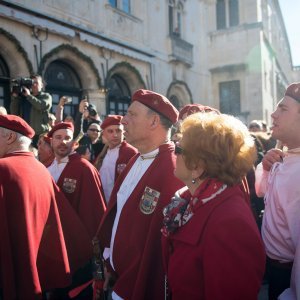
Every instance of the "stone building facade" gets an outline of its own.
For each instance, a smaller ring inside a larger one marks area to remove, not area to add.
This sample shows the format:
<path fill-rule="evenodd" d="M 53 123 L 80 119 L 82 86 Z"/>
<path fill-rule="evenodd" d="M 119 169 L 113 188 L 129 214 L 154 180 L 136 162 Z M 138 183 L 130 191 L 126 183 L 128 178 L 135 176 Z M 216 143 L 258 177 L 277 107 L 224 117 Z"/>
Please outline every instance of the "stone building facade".
<path fill-rule="evenodd" d="M 279 6 L 277 0 L 86 0 L 18 0 L 0 2 L 0 104 L 9 107 L 10 82 L 12 78 L 27 77 L 35 72 L 41 74 L 46 82 L 46 90 L 53 95 L 53 111 L 62 95 L 72 96 L 73 100 L 66 108 L 65 114 L 75 115 L 80 99 L 86 96 L 97 108 L 101 115 L 126 113 L 132 93 L 139 87 L 154 90 L 165 95 L 179 108 L 188 103 L 201 103 L 219 108 L 223 112 L 233 114 L 239 117 L 246 123 L 253 119 L 265 119 L 270 122 L 270 114 L 288 84 L 297 78 L 299 71 L 294 71 L 291 61 L 290 49 Z"/>

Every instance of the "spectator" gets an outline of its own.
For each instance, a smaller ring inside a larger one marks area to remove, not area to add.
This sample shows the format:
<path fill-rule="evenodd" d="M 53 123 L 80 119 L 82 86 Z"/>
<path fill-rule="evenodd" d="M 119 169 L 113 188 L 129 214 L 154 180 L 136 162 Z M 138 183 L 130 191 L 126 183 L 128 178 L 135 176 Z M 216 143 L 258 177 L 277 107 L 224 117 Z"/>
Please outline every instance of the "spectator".
<path fill-rule="evenodd" d="M 49 127 L 49 131 L 56 123 L 56 118 L 54 114 L 50 113 L 48 114 L 48 118 L 49 122 L 48 120 Z"/>
<path fill-rule="evenodd" d="M 249 125 L 248 128 L 250 132 L 262 132 L 263 130 L 263 128 L 261 122 L 257 120 L 252 120 Z"/>
<path fill-rule="evenodd" d="M 86 133 L 88 128 L 90 124 L 91 123 L 96 121 L 100 124 L 102 122 L 97 111 L 96 106 L 88 102 L 87 98 L 86 98 L 82 100 L 81 101 L 79 105 L 79 111 L 75 119 L 75 127 L 74 136 L 76 136 L 81 132 Z"/>
<path fill-rule="evenodd" d="M 107 210 L 101 223 L 99 233 L 99 239 L 105 249 L 104 256 L 107 260 L 107 266 L 110 271 L 114 271 L 116 275 L 116 281 L 113 289 L 112 298 L 117 299 L 145 300 L 150 299 L 164 299 L 164 274 L 162 264 L 162 258 L 160 242 L 160 232 L 162 221 L 162 209 L 168 202 L 173 193 L 183 184 L 173 176 L 175 159 L 174 152 L 174 144 L 169 142 L 171 125 L 177 122 L 178 112 L 167 98 L 151 91 L 139 90 L 133 94 L 131 103 L 126 114 L 121 121 L 124 126 L 124 135 L 128 143 L 137 148 L 140 153 L 133 157 L 118 178 L 111 195 Z"/>
<path fill-rule="evenodd" d="M 112 189 L 116 180 L 122 171 L 123 171 L 131 157 L 132 157 L 138 152 L 135 148 L 127 143 L 124 139 L 123 130 L 123 125 L 121 124 L 122 116 L 118 115 L 108 115 L 104 121 L 101 125 L 102 133 L 102 138 L 107 147 L 99 154 L 95 163 L 96 168 L 99 170 L 101 179 L 103 185 L 106 201 L 108 203 Z"/>
<path fill-rule="evenodd" d="M 272 114 L 273 124 L 271 128 L 272 132 L 272 137 L 282 142 L 283 145 L 287 147 L 288 151 L 284 152 L 279 149 L 274 149 L 267 152 L 264 157 L 261 164 L 258 165 L 256 171 L 256 189 L 258 196 L 265 196 L 265 207 L 262 226 L 262 235 L 264 242 L 267 255 L 269 290 L 269 299 L 277 299 L 280 294 L 290 286 L 291 273 L 293 262 L 295 258 L 296 248 L 299 243 L 300 231 L 300 187 L 299 183 L 300 161 L 299 151 L 300 145 L 300 83 L 293 83 L 287 88 L 283 99 L 279 101 L 277 108 Z M 300 278 L 296 278 L 295 282 L 299 282 Z M 299 274 L 299 270 L 296 270 L 295 274 Z M 293 292 L 298 294 L 299 290 Z"/>
<path fill-rule="evenodd" d="M 265 256 L 262 242 L 251 211 L 240 188 L 241 181 L 255 161 L 256 155 L 255 147 L 246 127 L 239 120 L 227 115 L 218 115 L 210 113 L 199 113 L 186 118 L 181 125 L 182 138 L 175 146 L 176 161 L 175 176 L 184 182 L 186 186 L 175 193 L 170 204 L 164 209 L 163 250 L 167 275 L 172 299 L 246 299 L 256 300 L 264 274 Z"/>
<path fill-rule="evenodd" d="M 64 107 L 66 104 L 70 104 L 72 102 L 72 98 L 67 96 L 62 96 L 60 99 L 58 104 L 56 108 L 55 115 L 55 124 L 57 124 L 63 122 L 69 122 L 74 123 L 74 122 L 73 118 L 70 116 L 66 116 L 64 119 Z M 71 117 L 72 119 L 73 120 L 71 120 L 66 117 Z"/>
<path fill-rule="evenodd" d="M 0 215 L 0 278 L 0 291 L 4 300 L 19 299 L 42 299 L 42 292 L 70 285 L 70 272 L 66 249 L 56 202 L 53 180 L 44 167 L 37 161 L 29 150 L 34 131 L 24 120 L 17 116 L 9 115 L 0 117 Z"/>
<path fill-rule="evenodd" d="M 30 124 L 35 131 L 36 134 L 33 140 L 33 144 L 36 145 L 39 135 L 46 132 L 50 131 L 49 120 L 49 114 L 52 104 L 52 99 L 51 95 L 42 91 L 44 84 L 41 75 L 32 75 L 33 84 L 31 90 L 26 87 L 22 87 L 22 94 L 12 93 L 11 98 L 10 110 L 11 114 L 18 115 L 22 117 L 26 121 Z"/>
<path fill-rule="evenodd" d="M 0 115 L 7 115 L 7 111 L 5 107 L 1 106 L 0 107 Z"/>
<path fill-rule="evenodd" d="M 84 145 L 88 147 L 91 154 L 90 162 L 94 162 L 96 158 L 102 150 L 104 146 L 100 137 L 101 130 L 99 121 L 96 121 L 96 120 L 89 123 L 87 131 L 79 141 L 79 145 Z"/>

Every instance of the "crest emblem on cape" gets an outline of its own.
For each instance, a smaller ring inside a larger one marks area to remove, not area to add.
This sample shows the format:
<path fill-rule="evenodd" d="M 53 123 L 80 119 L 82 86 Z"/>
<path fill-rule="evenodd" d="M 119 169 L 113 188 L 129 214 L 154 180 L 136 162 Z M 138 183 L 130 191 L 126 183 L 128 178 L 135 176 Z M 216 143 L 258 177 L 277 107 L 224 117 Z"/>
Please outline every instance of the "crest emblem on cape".
<path fill-rule="evenodd" d="M 149 214 L 153 213 L 157 205 L 158 200 L 160 195 L 160 192 L 157 191 L 146 186 L 144 192 L 144 193 L 140 201 L 140 208 L 141 212 L 145 214 Z"/>
<path fill-rule="evenodd" d="M 76 187 L 77 180 L 75 179 L 68 178 L 64 178 L 63 186 L 63 190 L 67 193 L 73 193 L 75 191 Z"/>
<path fill-rule="evenodd" d="M 117 174 L 121 174 L 125 168 L 126 166 L 126 164 L 122 163 L 123 164 L 118 164 L 117 167 Z"/>

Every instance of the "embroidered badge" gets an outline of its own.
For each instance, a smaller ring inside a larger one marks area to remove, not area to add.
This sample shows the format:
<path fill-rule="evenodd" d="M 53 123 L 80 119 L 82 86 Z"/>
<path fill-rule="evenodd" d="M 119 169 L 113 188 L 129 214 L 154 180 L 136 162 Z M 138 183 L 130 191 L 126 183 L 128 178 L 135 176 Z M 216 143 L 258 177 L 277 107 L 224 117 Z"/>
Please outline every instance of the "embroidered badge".
<path fill-rule="evenodd" d="M 68 178 L 64 178 L 63 186 L 63 190 L 67 193 L 72 193 L 74 192 L 76 188 L 76 184 L 77 180 L 75 179 Z"/>
<path fill-rule="evenodd" d="M 122 173 L 126 166 L 126 164 L 118 164 L 117 167 L 117 174 L 120 175 Z"/>
<path fill-rule="evenodd" d="M 148 187 L 146 187 L 144 191 L 144 193 L 140 201 L 140 209 L 142 213 L 147 214 L 152 214 L 154 211 L 157 205 L 157 204 L 160 194 L 161 193 Z"/>

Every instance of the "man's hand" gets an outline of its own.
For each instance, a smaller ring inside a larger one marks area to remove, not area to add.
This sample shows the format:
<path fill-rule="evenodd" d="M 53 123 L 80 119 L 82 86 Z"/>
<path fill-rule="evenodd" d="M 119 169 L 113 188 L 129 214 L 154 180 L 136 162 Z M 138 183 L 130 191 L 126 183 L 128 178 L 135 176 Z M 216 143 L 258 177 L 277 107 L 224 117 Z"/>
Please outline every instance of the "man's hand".
<path fill-rule="evenodd" d="M 31 95 L 31 93 L 29 89 L 27 87 L 23 86 L 22 87 L 22 94 L 27 97 L 27 96 Z"/>
<path fill-rule="evenodd" d="M 68 98 L 66 96 L 62 96 L 59 101 L 58 106 L 60 107 L 64 107 L 64 105 L 68 102 Z"/>
<path fill-rule="evenodd" d="M 79 112 L 82 113 L 87 110 L 89 104 L 87 99 L 84 99 L 80 101 L 79 108 Z"/>
<path fill-rule="evenodd" d="M 262 160 L 263 169 L 266 171 L 270 171 L 270 170 L 272 166 L 275 162 L 281 162 L 284 156 L 284 154 L 282 150 L 278 149 L 271 149 L 265 154 Z"/>

